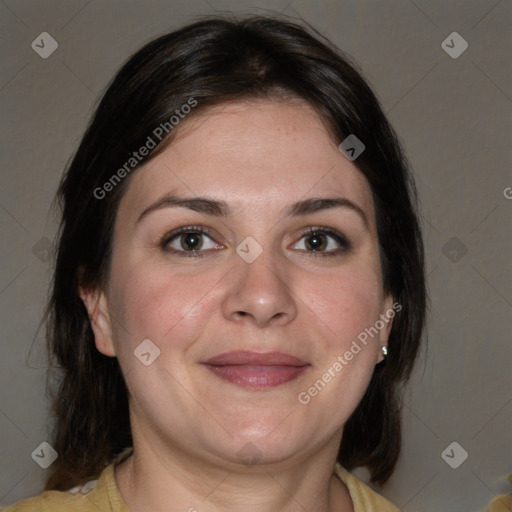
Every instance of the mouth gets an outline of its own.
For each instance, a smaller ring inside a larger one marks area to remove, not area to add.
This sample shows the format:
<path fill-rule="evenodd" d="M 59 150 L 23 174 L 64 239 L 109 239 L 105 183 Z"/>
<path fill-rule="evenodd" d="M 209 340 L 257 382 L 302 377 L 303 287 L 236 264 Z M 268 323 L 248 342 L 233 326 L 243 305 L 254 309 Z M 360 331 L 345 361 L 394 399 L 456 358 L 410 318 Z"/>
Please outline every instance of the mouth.
<path fill-rule="evenodd" d="M 218 355 L 201 363 L 218 377 L 237 386 L 248 389 L 262 389 L 275 387 L 296 379 L 310 368 L 310 364 L 294 356 L 278 352 L 259 353 L 247 351 L 235 351 Z"/>

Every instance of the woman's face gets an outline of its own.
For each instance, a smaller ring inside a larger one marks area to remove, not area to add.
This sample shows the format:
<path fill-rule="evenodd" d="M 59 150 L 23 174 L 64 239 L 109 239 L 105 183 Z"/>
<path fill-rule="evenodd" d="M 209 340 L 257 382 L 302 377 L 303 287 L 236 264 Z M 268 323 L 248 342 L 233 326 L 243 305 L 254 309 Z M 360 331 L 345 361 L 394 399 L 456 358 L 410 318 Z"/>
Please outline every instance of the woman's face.
<path fill-rule="evenodd" d="M 90 312 L 98 350 L 118 358 L 129 389 L 133 430 L 138 438 L 212 461 L 251 461 L 272 462 L 309 455 L 330 442 L 339 442 L 343 426 L 365 392 L 392 324 L 388 318 L 394 300 L 384 296 L 374 209 L 370 188 L 362 173 L 338 149 L 315 112 L 307 104 L 261 101 L 232 103 L 183 122 L 184 131 L 165 151 L 135 172 L 120 203 L 115 224 L 111 273 L 105 294 L 81 292 Z M 178 206 L 175 200 L 204 198 Z M 187 234 L 170 233 L 185 226 Z"/>

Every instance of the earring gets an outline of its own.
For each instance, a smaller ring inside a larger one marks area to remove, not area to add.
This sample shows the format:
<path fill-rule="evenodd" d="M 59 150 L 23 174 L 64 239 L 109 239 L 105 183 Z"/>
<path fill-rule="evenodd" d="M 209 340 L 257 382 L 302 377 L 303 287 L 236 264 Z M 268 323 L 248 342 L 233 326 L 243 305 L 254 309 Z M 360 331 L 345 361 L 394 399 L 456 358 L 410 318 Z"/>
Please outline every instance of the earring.
<path fill-rule="evenodd" d="M 388 350 L 386 346 L 382 346 L 381 348 L 382 352 L 384 358 L 386 358 L 388 354 Z"/>

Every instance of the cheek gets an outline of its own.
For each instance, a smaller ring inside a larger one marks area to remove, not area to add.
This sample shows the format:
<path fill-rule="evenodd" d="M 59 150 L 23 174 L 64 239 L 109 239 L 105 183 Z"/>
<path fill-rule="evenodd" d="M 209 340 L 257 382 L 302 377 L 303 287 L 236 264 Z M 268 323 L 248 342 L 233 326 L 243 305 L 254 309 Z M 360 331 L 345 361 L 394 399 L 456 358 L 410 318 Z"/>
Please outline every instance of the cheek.
<path fill-rule="evenodd" d="M 118 279 L 116 287 L 112 291 L 112 301 L 119 330 L 114 331 L 117 352 L 121 357 L 129 355 L 142 340 L 149 339 L 161 349 L 167 352 L 186 350 L 200 333 L 208 319 L 212 317 L 215 306 L 215 298 L 222 275 L 217 273 L 189 274 L 178 275 L 170 272 L 169 268 L 147 267 L 139 266 L 123 272 L 122 279 Z"/>
<path fill-rule="evenodd" d="M 313 374 L 308 380 L 299 398 L 300 403 L 308 406 L 321 423 L 329 424 L 334 429 L 345 422 L 357 406 L 364 394 L 374 372 L 379 345 L 379 335 L 367 336 L 368 329 L 375 325 L 382 311 L 382 300 L 383 296 L 379 270 L 370 271 L 366 268 L 354 266 L 328 278 L 313 282 L 303 283 L 305 300 L 317 321 L 317 328 L 327 335 L 322 336 L 321 356 Z"/>
<path fill-rule="evenodd" d="M 309 318 L 316 323 L 317 332 L 322 333 L 317 339 L 317 358 L 313 373 L 304 382 L 297 397 L 305 414 L 312 418 L 319 431 L 324 431 L 332 434 L 344 424 L 356 408 L 367 388 L 375 368 L 377 353 L 379 349 L 379 337 L 368 338 L 366 345 L 357 338 L 376 322 L 381 314 L 383 294 L 379 266 L 355 262 L 338 270 L 329 276 L 323 276 L 313 279 L 309 276 L 300 282 L 301 296 L 310 311 Z"/>
<path fill-rule="evenodd" d="M 355 265 L 339 271 L 334 275 L 306 279 L 300 284 L 301 290 L 299 294 L 327 331 L 332 342 L 333 348 L 342 349 L 367 328 L 375 324 L 381 312 L 383 295 L 379 269 L 370 270 Z"/>

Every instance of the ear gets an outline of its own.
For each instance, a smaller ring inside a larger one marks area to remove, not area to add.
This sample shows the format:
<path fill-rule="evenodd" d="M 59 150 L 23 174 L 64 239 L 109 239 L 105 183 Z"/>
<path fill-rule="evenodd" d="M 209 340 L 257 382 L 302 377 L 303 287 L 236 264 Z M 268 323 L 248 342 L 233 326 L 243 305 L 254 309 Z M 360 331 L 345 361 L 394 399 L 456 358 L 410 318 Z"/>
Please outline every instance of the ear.
<path fill-rule="evenodd" d="M 91 326 L 94 333 L 95 340 L 95 344 L 99 352 L 107 356 L 115 357 L 115 350 L 112 338 L 112 330 L 108 302 L 105 293 L 99 289 L 90 289 L 79 286 L 79 294 L 87 310 Z"/>
<path fill-rule="evenodd" d="M 389 293 L 385 298 L 383 302 L 383 309 L 381 313 L 380 319 L 385 323 L 384 327 L 380 331 L 380 335 L 379 339 L 380 343 L 378 354 L 378 359 L 377 363 L 380 363 L 384 358 L 381 347 L 386 347 L 387 349 L 388 344 L 389 334 L 391 330 L 393 322 L 393 319 L 397 312 L 399 312 L 402 308 L 401 304 L 395 301 L 393 296 Z"/>

